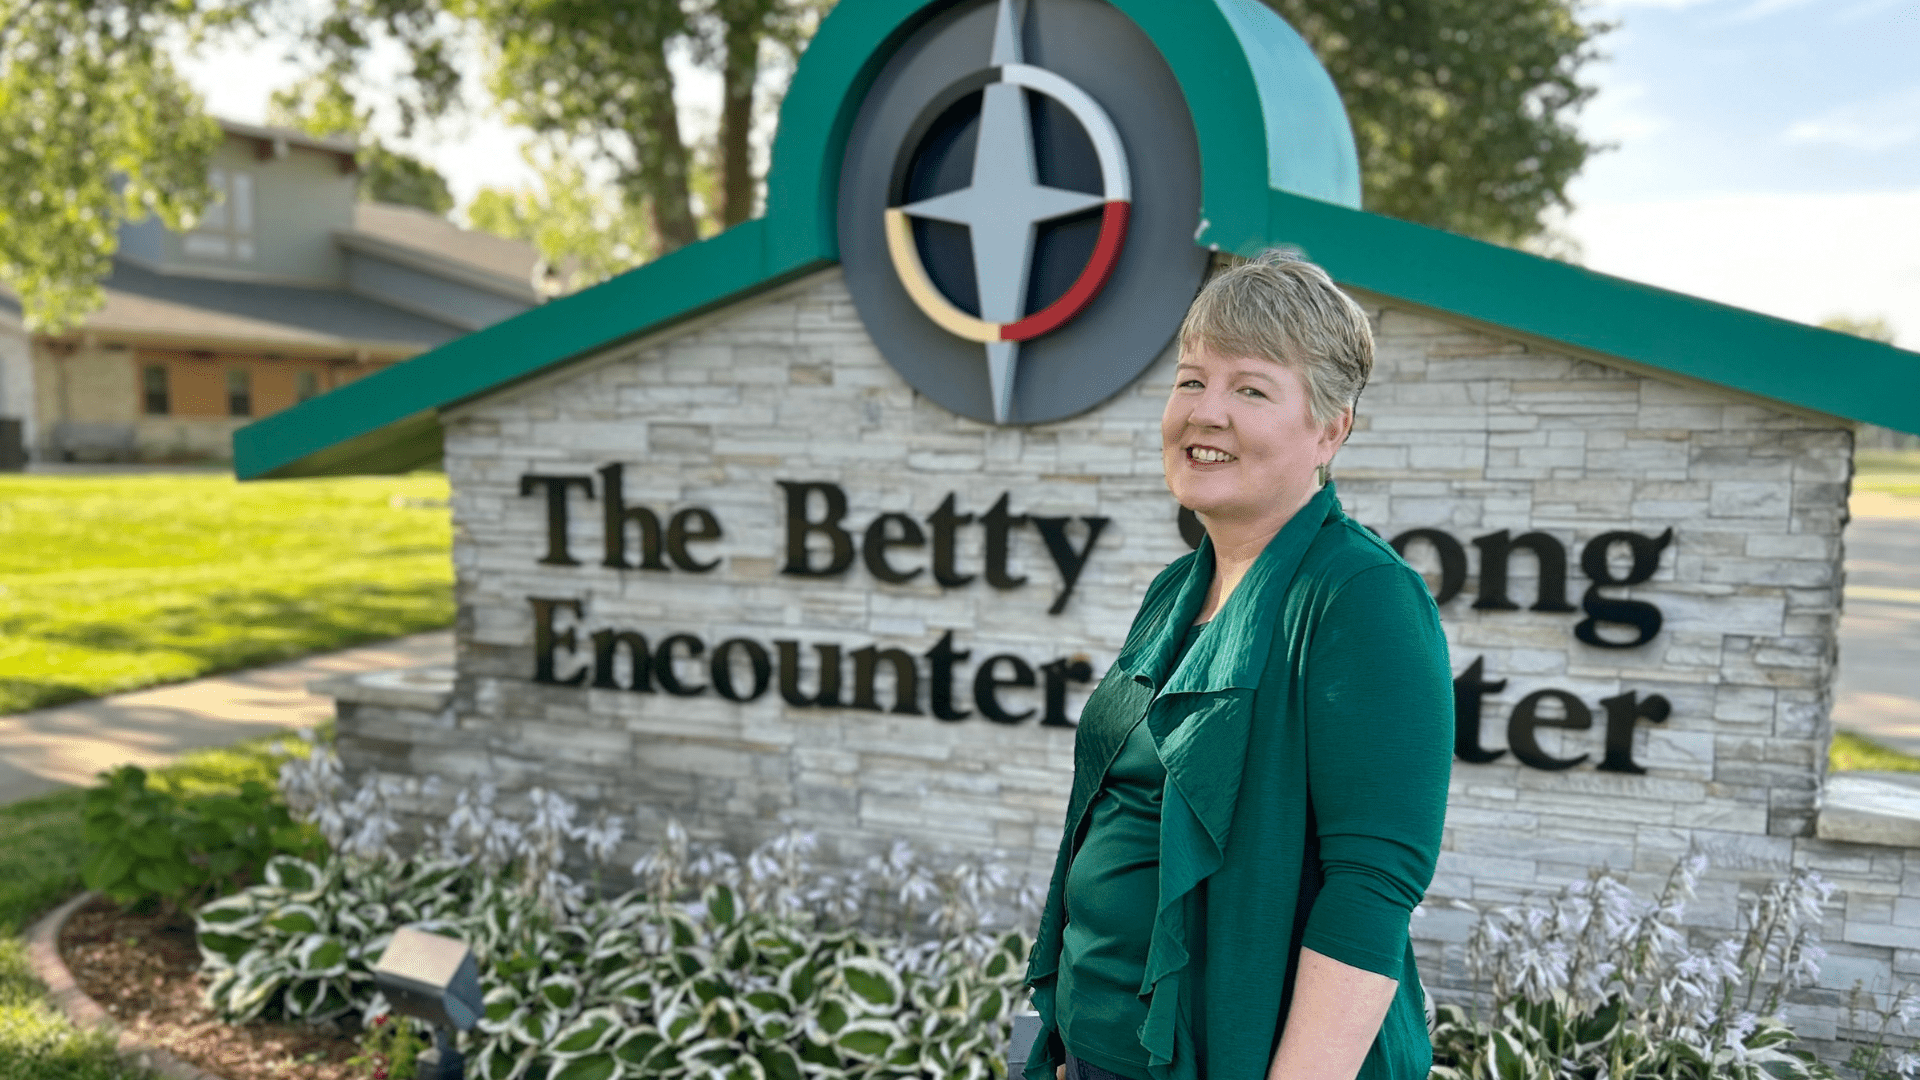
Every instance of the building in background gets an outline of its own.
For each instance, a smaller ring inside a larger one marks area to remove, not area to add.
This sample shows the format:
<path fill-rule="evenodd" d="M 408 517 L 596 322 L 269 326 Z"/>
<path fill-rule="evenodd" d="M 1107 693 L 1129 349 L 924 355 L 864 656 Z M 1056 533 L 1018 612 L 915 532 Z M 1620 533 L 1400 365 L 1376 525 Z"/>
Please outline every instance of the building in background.
<path fill-rule="evenodd" d="M 0 468 L 13 444 L 40 461 L 225 460 L 232 430 L 537 305 L 541 296 L 531 282 L 538 255 L 531 246 L 462 229 L 423 210 L 356 200 L 354 143 L 224 121 L 225 141 L 215 156 L 211 180 L 220 197 L 191 232 L 171 232 L 153 218 L 123 226 L 104 305 L 78 326 L 58 334 L 28 333 L 15 298 L 0 294 L 0 418 L 19 424 L 14 440 L 0 423 Z"/>

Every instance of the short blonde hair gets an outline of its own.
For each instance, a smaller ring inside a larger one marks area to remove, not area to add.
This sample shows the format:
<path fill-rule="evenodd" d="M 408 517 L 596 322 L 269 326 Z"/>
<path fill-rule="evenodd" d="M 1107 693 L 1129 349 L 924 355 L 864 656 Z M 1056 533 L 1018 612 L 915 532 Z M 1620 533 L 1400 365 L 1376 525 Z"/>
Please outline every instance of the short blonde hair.
<path fill-rule="evenodd" d="M 1300 372 L 1307 386 L 1310 413 L 1316 423 L 1324 426 L 1357 401 L 1372 371 L 1374 350 L 1369 321 L 1360 306 L 1337 287 L 1323 269 L 1290 251 L 1275 249 L 1218 273 L 1201 289 L 1182 323 L 1178 341 L 1181 354 L 1201 353 L 1267 359 Z"/>

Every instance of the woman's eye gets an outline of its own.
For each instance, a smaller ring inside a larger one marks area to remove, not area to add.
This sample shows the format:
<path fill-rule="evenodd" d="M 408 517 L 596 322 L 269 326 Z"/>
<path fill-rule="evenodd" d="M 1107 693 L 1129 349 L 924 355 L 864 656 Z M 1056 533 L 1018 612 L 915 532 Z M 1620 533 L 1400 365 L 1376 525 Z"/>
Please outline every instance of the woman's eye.
<path fill-rule="evenodd" d="M 1189 388 L 1197 388 L 1202 385 L 1200 381 L 1196 379 L 1187 379 L 1176 383 L 1176 388 L 1184 389 Z"/>
<path fill-rule="evenodd" d="M 1264 398 L 1267 396 L 1260 390 L 1253 387 L 1243 387 L 1240 392 L 1255 397 Z"/>

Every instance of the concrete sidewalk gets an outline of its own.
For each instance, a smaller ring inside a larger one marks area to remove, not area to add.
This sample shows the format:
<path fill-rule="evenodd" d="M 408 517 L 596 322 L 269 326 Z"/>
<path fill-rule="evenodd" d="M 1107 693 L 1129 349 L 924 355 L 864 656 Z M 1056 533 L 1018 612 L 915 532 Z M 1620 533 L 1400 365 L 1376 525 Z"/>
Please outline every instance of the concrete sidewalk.
<path fill-rule="evenodd" d="M 452 664 L 453 650 L 450 630 L 411 636 L 295 661 L 0 718 L 0 806 L 66 786 L 93 784 L 96 773 L 127 762 L 150 768 L 166 764 L 188 749 L 226 745 L 245 738 L 312 726 L 332 716 L 332 699 L 309 694 L 306 684 L 320 678 L 385 669 Z"/>

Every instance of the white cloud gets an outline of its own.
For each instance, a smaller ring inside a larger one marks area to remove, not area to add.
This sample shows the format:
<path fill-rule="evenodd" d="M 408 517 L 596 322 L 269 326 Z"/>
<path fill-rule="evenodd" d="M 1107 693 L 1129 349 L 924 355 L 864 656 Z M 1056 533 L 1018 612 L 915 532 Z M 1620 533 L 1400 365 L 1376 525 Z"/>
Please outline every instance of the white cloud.
<path fill-rule="evenodd" d="M 1673 127 L 1670 119 L 1648 107 L 1651 97 L 1647 85 L 1639 82 L 1615 84 L 1607 82 L 1603 76 L 1601 89 L 1582 110 L 1580 121 L 1583 136 L 1600 142 L 1624 144 L 1660 134 Z"/>
<path fill-rule="evenodd" d="M 1886 150 L 1920 140 L 1920 83 L 1875 97 L 1849 103 L 1814 117 L 1794 122 L 1782 135 L 1789 142 L 1822 143 L 1868 151 Z"/>
<path fill-rule="evenodd" d="M 1896 330 L 1903 348 L 1920 348 L 1920 189 L 1883 193 L 1740 195 L 1640 203 L 1595 203 L 1581 207 L 1569 218 L 1565 230 L 1580 243 L 1590 269 L 1810 324 L 1837 313 L 1886 317 Z"/>

